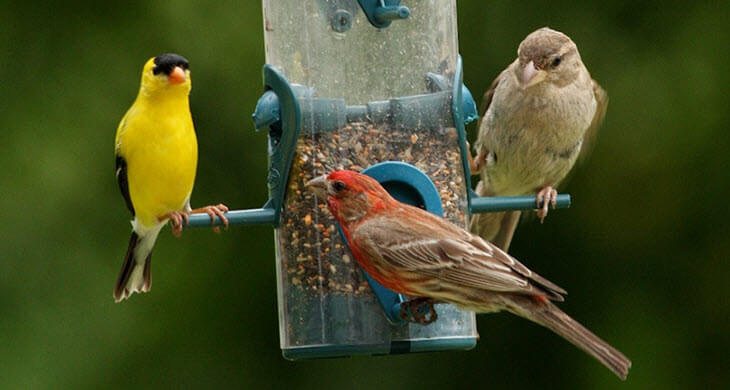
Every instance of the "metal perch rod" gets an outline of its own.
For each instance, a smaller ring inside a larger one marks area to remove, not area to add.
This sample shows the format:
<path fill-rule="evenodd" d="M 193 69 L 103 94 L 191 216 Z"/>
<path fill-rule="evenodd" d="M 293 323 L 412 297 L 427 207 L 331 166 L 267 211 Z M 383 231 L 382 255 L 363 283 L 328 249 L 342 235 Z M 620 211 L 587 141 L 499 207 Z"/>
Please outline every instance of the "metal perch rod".
<path fill-rule="evenodd" d="M 475 197 L 472 197 L 472 213 L 478 213 L 517 210 L 529 210 L 536 209 L 536 196 L 487 197 Z M 275 212 L 273 208 L 265 208 L 242 210 L 236 210 L 225 213 L 230 225 L 234 226 L 241 225 L 274 225 Z M 204 213 L 198 213 L 189 215 L 189 220 L 186 226 L 193 227 L 209 227 L 213 225 L 210 216 Z M 571 201 L 570 194 L 559 194 L 556 203 L 556 208 L 569 208 Z M 214 224 L 218 226 L 222 225 L 220 219 L 216 217 Z"/>
<path fill-rule="evenodd" d="M 537 201 L 536 196 L 508 196 L 506 197 L 472 197 L 471 202 L 471 208 L 473 213 L 478 213 L 517 210 L 531 210 L 537 208 Z M 570 207 L 571 199 L 569 194 L 558 194 L 555 208 L 566 208 Z"/>
<path fill-rule="evenodd" d="M 275 213 L 273 208 L 258 208 L 260 209 L 236 210 L 230 211 L 224 214 L 228 220 L 230 225 L 273 225 Z M 210 217 L 207 213 L 197 213 L 189 215 L 189 220 L 186 226 L 193 227 L 209 227 L 213 225 Z M 216 217 L 215 220 L 215 225 L 221 226 L 222 224 L 220 219 Z"/>

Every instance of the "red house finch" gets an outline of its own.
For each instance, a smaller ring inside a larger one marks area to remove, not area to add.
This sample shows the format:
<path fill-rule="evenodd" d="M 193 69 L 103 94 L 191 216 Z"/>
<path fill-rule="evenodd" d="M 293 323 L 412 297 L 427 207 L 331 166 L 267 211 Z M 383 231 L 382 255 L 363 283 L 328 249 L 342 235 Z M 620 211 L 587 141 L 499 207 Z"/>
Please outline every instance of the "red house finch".
<path fill-rule="evenodd" d="M 483 113 L 475 146 L 477 156 L 472 167 L 473 173 L 479 172 L 481 179 L 476 190 L 480 196 L 504 196 L 538 194 L 538 216 L 542 221 L 548 212 L 548 204 L 554 204 L 557 193 L 555 189 L 569 172 L 579 157 L 587 154 L 606 110 L 608 98 L 604 90 L 593 80 L 583 63 L 575 43 L 566 34 L 547 28 L 541 28 L 527 36 L 519 46 L 517 59 L 500 74 L 485 94 L 482 103 Z M 475 215 L 472 219 L 470 230 L 507 251 L 519 218 L 520 211 Z"/>
<path fill-rule="evenodd" d="M 533 272 L 496 246 L 441 218 L 416 207 L 401 203 L 390 196 L 376 180 L 357 172 L 343 170 L 313 179 L 306 184 L 312 191 L 325 199 L 329 209 L 342 228 L 352 253 L 359 265 L 381 284 L 397 292 L 413 297 L 453 303 L 465 309 L 484 313 L 505 310 L 545 326 L 596 358 L 624 380 L 632 363 L 623 354 L 603 341 L 559 309 L 550 301 L 562 301 L 565 290 Z"/>

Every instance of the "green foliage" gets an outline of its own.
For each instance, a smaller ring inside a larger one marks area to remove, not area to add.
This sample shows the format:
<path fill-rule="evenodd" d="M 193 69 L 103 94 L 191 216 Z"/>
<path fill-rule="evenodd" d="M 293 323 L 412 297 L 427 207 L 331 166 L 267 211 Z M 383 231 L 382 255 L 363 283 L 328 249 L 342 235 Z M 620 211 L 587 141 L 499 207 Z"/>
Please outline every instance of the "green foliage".
<path fill-rule="evenodd" d="M 481 340 L 475 351 L 293 363 L 282 360 L 279 349 L 272 231 L 265 227 L 233 228 L 219 237 L 206 229 L 188 229 L 179 240 L 164 230 L 154 250 L 153 292 L 115 305 L 111 295 L 129 235 L 128 214 L 114 180 L 113 139 L 117 124 L 137 92 L 140 69 L 147 58 L 163 52 L 178 52 L 190 59 L 194 82 L 191 103 L 200 145 L 200 161 L 193 206 L 222 201 L 235 208 L 259 207 L 265 199 L 266 135 L 254 133 L 250 115 L 261 92 L 260 70 L 264 60 L 261 11 L 259 2 L 140 2 L 79 3 L 62 7 L 18 2 L 0 3 L 0 151 L 0 244 L 0 388 L 254 387 L 327 388 L 475 388 L 618 388 L 619 382 L 610 372 L 548 331 L 505 313 L 479 317 Z M 730 3 L 528 2 L 459 1 L 459 32 L 467 85 L 477 97 L 515 56 L 517 44 L 532 30 L 547 25 L 565 32 L 577 42 L 586 65 L 611 96 L 607 118 L 594 152 L 565 189 L 573 195 L 573 208 L 552 213 L 543 226 L 534 221 L 519 227 L 512 251 L 528 265 L 570 291 L 563 308 L 625 353 L 635 362 L 625 388 L 716 388 L 729 381 L 727 363 L 730 294 L 727 289 L 729 248 L 727 203 L 730 139 L 726 136 Z"/>

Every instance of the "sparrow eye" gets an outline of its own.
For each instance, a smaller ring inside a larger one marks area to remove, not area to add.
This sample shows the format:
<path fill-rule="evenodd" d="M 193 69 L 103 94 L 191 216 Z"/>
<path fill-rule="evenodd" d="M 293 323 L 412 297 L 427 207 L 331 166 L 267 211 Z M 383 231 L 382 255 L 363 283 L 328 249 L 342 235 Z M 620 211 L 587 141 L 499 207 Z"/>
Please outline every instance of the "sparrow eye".
<path fill-rule="evenodd" d="M 339 192 L 345 189 L 346 187 L 345 183 L 341 181 L 337 181 L 333 183 L 333 188 L 335 192 Z"/>
<path fill-rule="evenodd" d="M 561 56 L 557 56 L 559 57 L 554 58 L 551 64 L 552 67 L 554 68 L 558 66 L 559 66 L 562 61 L 562 57 Z"/>

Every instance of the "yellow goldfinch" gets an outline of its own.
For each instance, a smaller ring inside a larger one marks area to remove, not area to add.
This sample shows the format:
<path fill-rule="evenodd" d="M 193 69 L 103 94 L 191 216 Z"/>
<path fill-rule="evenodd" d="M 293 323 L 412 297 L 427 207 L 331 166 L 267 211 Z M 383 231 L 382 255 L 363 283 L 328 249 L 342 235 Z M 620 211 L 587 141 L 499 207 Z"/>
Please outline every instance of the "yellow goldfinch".
<path fill-rule="evenodd" d="M 217 214 L 227 227 L 228 222 L 223 213 L 229 209 L 223 204 L 192 210 L 190 206 L 190 198 L 194 183 L 197 164 L 197 142 L 189 106 L 188 96 L 191 89 L 189 63 L 184 57 L 174 54 L 162 54 L 147 61 L 144 67 L 138 96 L 119 124 L 115 139 L 116 175 L 119 186 L 126 203 L 134 218 L 132 222 L 133 230 L 123 265 L 114 290 L 114 298 L 117 303 L 136 292 L 148 292 L 151 286 L 150 271 L 151 252 L 159 232 L 169 219 L 172 223 L 173 235 L 180 237 L 184 221 L 190 212 L 206 212 L 214 220 Z"/>

